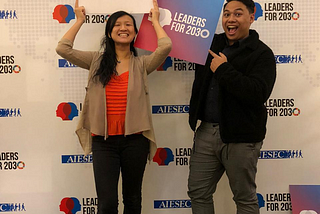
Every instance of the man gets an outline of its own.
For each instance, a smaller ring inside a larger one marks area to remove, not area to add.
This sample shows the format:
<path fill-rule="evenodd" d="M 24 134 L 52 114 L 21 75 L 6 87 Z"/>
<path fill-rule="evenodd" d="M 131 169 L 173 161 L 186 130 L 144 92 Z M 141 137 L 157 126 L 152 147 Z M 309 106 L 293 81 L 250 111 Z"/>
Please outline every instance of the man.
<path fill-rule="evenodd" d="M 275 82 L 276 72 L 276 66 L 273 53 L 270 48 L 260 41 L 258 33 L 249 29 L 254 20 L 254 14 L 255 6 L 253 0 L 227 0 L 223 10 L 222 24 L 225 32 L 214 37 L 205 66 L 197 65 L 190 103 L 189 121 L 191 128 L 195 131 L 198 119 L 202 122 L 195 132 L 193 151 L 190 160 L 190 170 L 188 184 L 188 194 L 191 199 L 193 214 L 214 214 L 214 208 L 212 195 L 215 191 L 217 184 L 224 172 L 227 174 L 236 205 L 238 214 L 259 214 L 259 207 L 256 192 L 255 178 L 257 170 L 257 162 L 264 137 L 265 139 L 267 115 L 264 104 L 270 96 Z"/>

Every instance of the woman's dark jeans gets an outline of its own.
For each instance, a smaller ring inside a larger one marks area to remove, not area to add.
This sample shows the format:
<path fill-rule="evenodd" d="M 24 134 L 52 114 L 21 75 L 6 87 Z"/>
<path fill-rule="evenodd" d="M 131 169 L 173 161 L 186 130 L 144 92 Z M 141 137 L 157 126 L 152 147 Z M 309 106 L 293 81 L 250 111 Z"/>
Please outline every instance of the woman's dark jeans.
<path fill-rule="evenodd" d="M 134 134 L 125 137 L 121 135 L 113 136 L 109 136 L 105 141 L 103 136 L 94 136 L 92 140 L 93 142 L 92 148 L 93 154 L 93 166 L 98 203 L 98 214 L 118 214 L 118 183 L 120 171 L 121 171 L 122 181 L 122 189 L 124 208 L 124 214 L 141 214 L 141 208 L 142 194 L 141 192 L 143 176 L 149 152 L 149 141 L 141 134 Z"/>

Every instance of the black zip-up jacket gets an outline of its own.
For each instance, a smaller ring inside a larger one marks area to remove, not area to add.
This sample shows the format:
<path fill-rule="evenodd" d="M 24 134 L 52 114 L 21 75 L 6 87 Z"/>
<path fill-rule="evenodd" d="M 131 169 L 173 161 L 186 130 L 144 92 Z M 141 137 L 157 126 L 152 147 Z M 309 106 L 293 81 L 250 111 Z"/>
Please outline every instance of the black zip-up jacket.
<path fill-rule="evenodd" d="M 228 56 L 228 61 L 220 65 L 216 70 L 214 77 L 217 81 L 219 86 L 218 107 L 220 118 L 219 126 L 220 130 L 220 136 L 224 143 L 253 143 L 262 141 L 265 137 L 266 132 L 267 112 L 264 104 L 271 94 L 276 78 L 276 66 L 274 54 L 271 49 L 260 40 L 257 32 L 250 29 L 249 37 L 244 40 L 239 47 Z M 196 65 L 195 76 L 190 103 L 189 118 L 189 123 L 192 130 L 195 132 L 197 121 L 203 113 L 208 87 L 213 74 L 209 67 L 213 56 L 209 54 L 205 65 Z M 215 35 L 210 49 L 218 55 L 227 46 L 225 33 Z"/>

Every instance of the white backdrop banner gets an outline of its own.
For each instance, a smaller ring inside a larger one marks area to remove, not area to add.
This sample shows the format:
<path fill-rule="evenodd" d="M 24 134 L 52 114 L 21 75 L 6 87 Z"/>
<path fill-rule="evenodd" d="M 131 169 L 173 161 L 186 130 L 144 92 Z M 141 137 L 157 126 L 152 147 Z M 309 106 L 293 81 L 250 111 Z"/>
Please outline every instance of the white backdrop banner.
<path fill-rule="evenodd" d="M 130 13 L 149 13 L 150 9 L 153 8 L 153 1 L 151 0 L 79 0 L 79 5 L 84 6 L 85 6 L 87 14 L 98 13 L 112 13 L 117 11 L 122 10 L 126 11 Z"/>

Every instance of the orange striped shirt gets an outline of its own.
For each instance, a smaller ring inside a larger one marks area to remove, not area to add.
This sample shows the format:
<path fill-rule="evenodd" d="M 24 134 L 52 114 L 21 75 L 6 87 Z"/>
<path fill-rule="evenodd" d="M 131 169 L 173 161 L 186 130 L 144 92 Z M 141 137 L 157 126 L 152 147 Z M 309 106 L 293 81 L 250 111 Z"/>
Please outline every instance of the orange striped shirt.
<path fill-rule="evenodd" d="M 105 88 L 106 92 L 107 119 L 108 135 L 123 135 L 125 132 L 125 117 L 127 101 L 127 93 L 129 73 L 128 71 L 118 75 L 113 75 Z"/>

